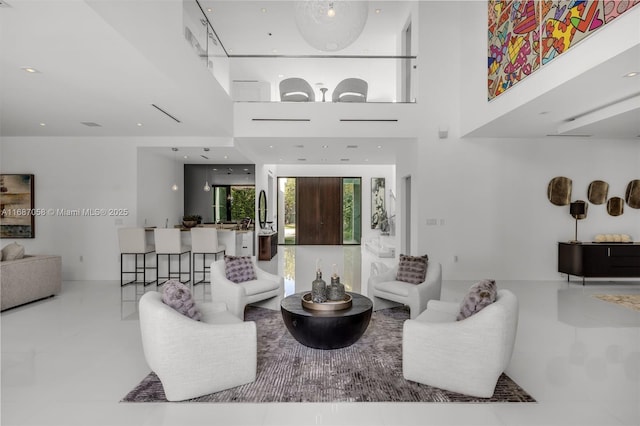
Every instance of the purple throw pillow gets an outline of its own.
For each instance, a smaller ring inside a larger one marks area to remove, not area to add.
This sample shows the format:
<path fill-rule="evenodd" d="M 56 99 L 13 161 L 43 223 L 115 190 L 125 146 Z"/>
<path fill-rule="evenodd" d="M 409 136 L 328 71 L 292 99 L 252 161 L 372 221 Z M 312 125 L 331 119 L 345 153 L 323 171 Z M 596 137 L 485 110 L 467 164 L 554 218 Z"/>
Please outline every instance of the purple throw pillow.
<path fill-rule="evenodd" d="M 168 280 L 163 286 L 162 301 L 180 313 L 188 317 L 197 321 L 200 321 L 201 315 L 195 304 L 195 301 L 188 287 L 176 280 Z"/>
<path fill-rule="evenodd" d="M 470 287 L 469 291 L 461 303 L 460 308 L 460 312 L 457 317 L 458 321 L 463 320 L 475 314 L 487 306 L 496 301 L 497 295 L 497 289 L 495 280 L 484 279 Z"/>
<path fill-rule="evenodd" d="M 398 270 L 396 277 L 396 280 L 415 284 L 419 284 L 425 281 L 426 274 L 428 263 L 428 255 L 420 256 L 412 256 L 400 254 Z"/>
<path fill-rule="evenodd" d="M 227 279 L 235 283 L 240 283 L 257 279 L 256 273 L 253 267 L 253 263 L 251 257 L 247 256 L 231 256 L 225 255 L 225 273 Z"/>

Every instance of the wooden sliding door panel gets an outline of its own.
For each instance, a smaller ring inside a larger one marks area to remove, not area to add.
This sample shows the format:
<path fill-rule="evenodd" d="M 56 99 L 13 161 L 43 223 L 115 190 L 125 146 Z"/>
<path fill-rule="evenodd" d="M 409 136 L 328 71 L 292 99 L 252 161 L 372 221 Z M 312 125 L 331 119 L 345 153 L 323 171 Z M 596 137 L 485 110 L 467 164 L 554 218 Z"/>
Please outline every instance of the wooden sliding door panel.
<path fill-rule="evenodd" d="M 328 178 L 319 178 L 319 193 L 321 202 L 320 209 L 321 215 L 320 238 L 320 244 L 334 245 L 338 245 L 342 244 L 342 178 L 338 177 L 330 177 Z"/>
<path fill-rule="evenodd" d="M 297 244 L 301 245 L 320 244 L 316 241 L 319 233 L 320 215 L 319 209 L 320 203 L 318 195 L 318 185 L 317 178 L 299 177 L 296 180 L 296 232 Z"/>

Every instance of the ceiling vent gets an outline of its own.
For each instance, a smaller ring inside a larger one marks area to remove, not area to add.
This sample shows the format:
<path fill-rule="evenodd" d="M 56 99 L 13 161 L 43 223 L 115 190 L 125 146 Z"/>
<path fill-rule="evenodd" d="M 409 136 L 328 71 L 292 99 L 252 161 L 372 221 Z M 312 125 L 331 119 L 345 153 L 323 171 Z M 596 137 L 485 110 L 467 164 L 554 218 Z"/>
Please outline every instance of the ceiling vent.
<path fill-rule="evenodd" d="M 358 145 L 347 145 L 346 148 L 349 149 L 357 149 L 358 147 Z"/>
<path fill-rule="evenodd" d="M 178 123 L 181 123 L 181 121 L 158 106 L 154 104 L 151 104 L 151 106 L 152 106 L 164 114 L 172 119 Z"/>
<path fill-rule="evenodd" d="M 209 160 L 209 157 L 208 157 L 204 155 L 200 155 L 201 157 L 207 160 Z"/>
<path fill-rule="evenodd" d="M 82 122 L 80 123 L 88 127 L 103 127 L 99 124 L 94 122 Z"/>

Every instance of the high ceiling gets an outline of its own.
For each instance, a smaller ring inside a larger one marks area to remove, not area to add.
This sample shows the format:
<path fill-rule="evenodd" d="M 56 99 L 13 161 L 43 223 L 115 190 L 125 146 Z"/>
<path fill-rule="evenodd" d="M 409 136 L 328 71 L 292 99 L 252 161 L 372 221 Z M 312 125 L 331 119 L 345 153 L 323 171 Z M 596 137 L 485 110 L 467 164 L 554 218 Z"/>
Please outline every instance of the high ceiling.
<path fill-rule="evenodd" d="M 60 0 L 0 0 L 0 7 L 0 135 L 5 136 L 93 137 L 189 137 L 203 140 L 192 149 L 195 158 L 204 146 L 229 146 L 233 136 L 231 102 L 184 40 L 182 22 L 182 0 L 146 1 Z M 506 115 L 499 125 L 490 122 L 471 133 L 473 137 L 544 137 L 564 125 L 568 134 L 597 133 L 598 137 L 635 137 L 639 135 L 640 108 L 631 106 L 625 113 L 613 114 L 611 106 L 604 112 L 593 111 L 595 107 L 614 103 L 626 96 L 628 105 L 637 102 L 640 91 L 640 79 L 630 83 L 636 90 L 611 85 L 599 72 L 627 73 L 640 65 L 640 48 L 636 47 L 617 58 L 579 77 L 567 86 L 562 100 L 546 94 Z M 201 0 L 203 5 L 229 55 L 317 55 L 322 53 L 309 47 L 300 37 L 292 19 L 293 5 L 291 1 L 229 1 Z M 409 9 L 416 4 L 412 1 L 371 1 L 367 26 L 358 40 L 338 54 L 355 56 L 398 55 L 398 37 L 404 27 Z M 523 116 L 538 115 L 565 100 L 577 86 L 592 88 L 598 102 L 591 105 L 582 102 L 567 104 L 566 115 L 576 117 L 575 129 L 561 118 L 541 116 L 527 128 L 521 125 Z M 376 142 L 357 141 L 358 150 L 347 151 L 356 163 L 394 162 L 395 149 L 402 149 L 402 140 L 379 149 Z M 230 78 L 236 80 L 264 78 L 274 82 L 292 70 L 237 59 Z M 342 156 L 329 160 L 322 151 L 323 141 L 302 144 L 310 150 L 295 158 L 307 157 L 320 164 L 323 158 L 330 162 L 341 162 Z M 286 161 L 280 153 L 292 149 L 288 141 L 273 141 L 278 153 L 269 155 L 269 140 L 256 148 L 274 162 Z M 333 87 L 345 71 L 336 75 L 310 76 L 310 83 Z M 244 163 L 247 159 L 241 148 L 229 163 Z M 348 142 L 333 140 L 337 147 L 345 148 Z M 152 104 L 178 119 L 179 124 Z M 37 73 L 25 72 L 26 67 L 33 67 Z M 589 115 L 605 119 L 588 121 Z M 515 123 L 513 127 L 505 126 L 505 121 Z M 262 77 L 259 72 L 269 72 L 270 76 Z"/>

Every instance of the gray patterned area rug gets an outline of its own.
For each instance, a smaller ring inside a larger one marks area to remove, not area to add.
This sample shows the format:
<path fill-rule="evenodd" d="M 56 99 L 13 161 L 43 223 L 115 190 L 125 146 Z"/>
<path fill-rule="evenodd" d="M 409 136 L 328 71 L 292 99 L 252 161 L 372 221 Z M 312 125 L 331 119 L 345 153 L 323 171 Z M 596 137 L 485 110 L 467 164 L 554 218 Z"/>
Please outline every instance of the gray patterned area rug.
<path fill-rule="evenodd" d="M 247 307 L 245 319 L 256 322 L 258 333 L 257 377 L 255 382 L 190 400 L 187 402 L 234 402 L 249 403 L 272 402 L 502 402 L 536 402 L 533 398 L 505 374 L 499 378 L 494 395 L 490 398 L 479 398 L 459 394 L 405 380 L 402 374 L 402 325 L 409 316 L 407 308 L 392 308 L 374 312 L 369 327 L 361 339 L 350 347 L 333 350 L 322 350 L 305 347 L 299 343 L 290 335 L 283 322 L 280 312 L 254 307 Z M 167 402 L 162 385 L 157 376 L 152 372 L 124 398 L 121 402 Z"/>

